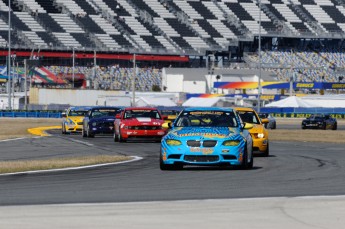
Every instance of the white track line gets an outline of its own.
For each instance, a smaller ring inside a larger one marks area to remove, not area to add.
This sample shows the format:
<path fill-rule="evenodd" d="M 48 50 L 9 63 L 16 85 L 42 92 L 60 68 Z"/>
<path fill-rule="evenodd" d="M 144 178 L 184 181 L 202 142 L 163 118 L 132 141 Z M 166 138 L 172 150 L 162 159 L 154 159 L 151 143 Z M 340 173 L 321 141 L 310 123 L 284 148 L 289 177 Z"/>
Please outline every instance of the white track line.
<path fill-rule="evenodd" d="M 105 166 L 121 164 L 133 162 L 138 161 L 144 159 L 141 157 L 135 156 L 131 156 L 133 159 L 127 161 L 123 161 L 117 162 L 100 164 L 83 166 L 73 167 L 57 169 L 44 170 L 40 170 L 30 171 L 20 172 L 10 173 L 0 174 L 0 176 L 17 175 L 35 174 L 40 173 L 44 173 L 60 171 L 64 171 L 79 170 L 89 168 L 95 168 Z"/>

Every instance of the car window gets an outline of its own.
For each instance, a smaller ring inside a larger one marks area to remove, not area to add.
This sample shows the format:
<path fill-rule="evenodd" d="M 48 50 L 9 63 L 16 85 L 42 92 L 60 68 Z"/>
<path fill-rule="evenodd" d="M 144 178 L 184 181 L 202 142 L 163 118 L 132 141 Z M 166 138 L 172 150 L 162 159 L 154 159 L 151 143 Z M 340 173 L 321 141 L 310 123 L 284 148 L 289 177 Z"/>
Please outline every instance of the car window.
<path fill-rule="evenodd" d="M 226 111 L 215 111 L 209 110 L 211 111 L 195 111 L 181 112 L 175 123 L 175 126 L 180 127 L 237 127 L 238 123 L 234 112 Z"/>
<path fill-rule="evenodd" d="M 93 110 L 91 114 L 90 115 L 91 118 L 96 118 L 108 116 L 115 117 L 118 112 L 119 114 L 120 110 L 121 109 L 96 109 L 98 110 Z"/>
<path fill-rule="evenodd" d="M 254 124 L 260 124 L 259 118 L 256 115 L 253 111 L 238 111 L 238 113 L 243 122 Z"/>
<path fill-rule="evenodd" d="M 70 110 L 68 114 L 68 116 L 86 116 L 84 115 L 88 112 L 87 111 L 81 110 Z"/>
<path fill-rule="evenodd" d="M 124 116 L 125 119 L 138 118 L 148 118 L 161 119 L 161 117 L 158 111 L 159 110 L 126 110 Z"/>

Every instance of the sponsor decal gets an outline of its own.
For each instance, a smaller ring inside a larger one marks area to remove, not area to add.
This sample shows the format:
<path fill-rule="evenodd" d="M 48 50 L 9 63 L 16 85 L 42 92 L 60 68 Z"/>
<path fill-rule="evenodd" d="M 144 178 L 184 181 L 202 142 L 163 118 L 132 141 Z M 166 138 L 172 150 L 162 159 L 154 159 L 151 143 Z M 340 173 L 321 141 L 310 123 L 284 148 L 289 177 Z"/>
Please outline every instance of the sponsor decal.
<path fill-rule="evenodd" d="M 297 83 L 296 86 L 298 88 L 313 88 L 314 87 L 314 83 Z"/>
<path fill-rule="evenodd" d="M 137 117 L 139 118 L 135 118 L 140 122 L 150 122 L 151 120 L 151 118 L 143 117 Z"/>
<path fill-rule="evenodd" d="M 177 136 L 182 137 L 201 136 L 205 137 L 206 138 L 223 138 L 228 137 L 231 132 L 230 132 L 228 128 L 187 128 L 185 129 L 177 130 L 176 133 Z"/>
<path fill-rule="evenodd" d="M 215 151 L 214 150 L 213 148 L 204 148 L 196 147 L 192 147 L 191 149 L 190 147 L 190 152 L 200 152 L 204 154 L 211 154 Z"/>
<path fill-rule="evenodd" d="M 275 96 L 276 95 L 262 95 L 260 96 L 261 100 L 274 100 Z"/>
<path fill-rule="evenodd" d="M 345 88 L 345 84 L 344 83 L 340 83 L 338 84 L 337 82 L 336 84 L 332 84 L 332 89 L 341 89 Z"/>

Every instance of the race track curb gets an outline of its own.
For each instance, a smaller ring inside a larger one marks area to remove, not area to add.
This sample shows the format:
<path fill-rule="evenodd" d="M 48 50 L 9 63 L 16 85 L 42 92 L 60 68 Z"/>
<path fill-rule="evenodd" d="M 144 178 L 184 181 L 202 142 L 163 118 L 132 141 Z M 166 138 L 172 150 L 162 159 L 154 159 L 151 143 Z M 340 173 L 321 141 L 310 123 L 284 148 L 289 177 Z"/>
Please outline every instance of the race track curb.
<path fill-rule="evenodd" d="M 61 126 L 49 126 L 47 127 L 41 127 L 31 128 L 27 130 L 29 133 L 34 135 L 41 136 L 52 136 L 44 131 L 48 130 L 57 129 L 61 129 Z"/>

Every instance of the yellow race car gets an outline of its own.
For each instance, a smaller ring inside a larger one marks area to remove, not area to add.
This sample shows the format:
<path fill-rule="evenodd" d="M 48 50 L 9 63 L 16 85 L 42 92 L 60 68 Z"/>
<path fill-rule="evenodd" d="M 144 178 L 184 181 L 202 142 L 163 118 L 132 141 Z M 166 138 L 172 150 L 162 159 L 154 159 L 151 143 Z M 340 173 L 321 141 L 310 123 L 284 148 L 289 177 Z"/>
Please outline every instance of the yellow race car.
<path fill-rule="evenodd" d="M 78 106 L 74 107 L 69 107 L 66 111 L 62 113 L 62 134 L 68 134 L 73 133 L 82 132 L 83 124 L 83 119 L 85 115 L 87 112 L 91 107 L 85 107 Z"/>
<path fill-rule="evenodd" d="M 179 113 L 180 113 L 180 110 L 170 109 L 161 109 L 160 112 L 163 118 L 165 123 L 170 123 L 174 121 Z"/>
<path fill-rule="evenodd" d="M 238 112 L 238 113 L 243 123 L 248 123 L 253 124 L 253 128 L 249 130 L 253 140 L 253 151 L 261 153 L 264 156 L 269 156 L 269 135 L 268 131 L 264 126 L 265 124 L 269 122 L 269 120 L 267 119 L 260 119 L 257 113 L 253 108 L 238 107 L 234 109 Z"/>

